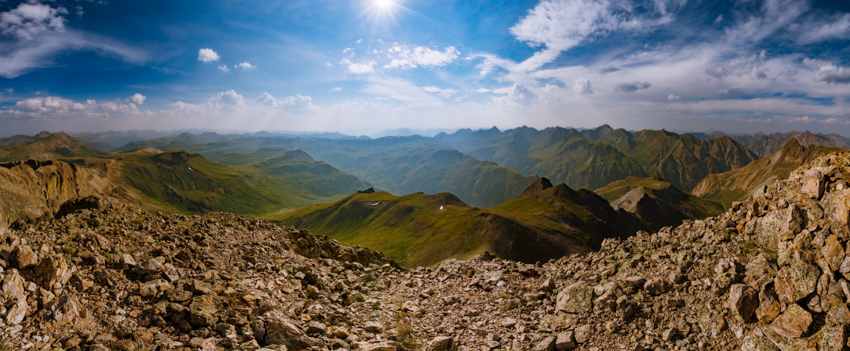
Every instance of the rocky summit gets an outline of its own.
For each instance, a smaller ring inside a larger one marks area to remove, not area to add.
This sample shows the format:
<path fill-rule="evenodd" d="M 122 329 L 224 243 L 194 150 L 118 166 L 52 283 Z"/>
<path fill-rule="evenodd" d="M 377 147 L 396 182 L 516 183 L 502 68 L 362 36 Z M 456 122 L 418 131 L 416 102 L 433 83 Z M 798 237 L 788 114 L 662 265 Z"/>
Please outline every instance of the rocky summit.
<path fill-rule="evenodd" d="M 360 247 L 342 245 L 324 236 L 225 213 L 190 216 L 146 212 L 116 200 L 92 198 L 72 203 L 52 219 L 23 228 L 2 230 L 0 248 L 0 349 L 21 350 L 529 350 L 844 350 L 848 349 L 850 281 L 850 153 L 844 151 L 819 158 L 792 173 L 788 179 L 765 186 L 721 215 L 623 239 L 605 239 L 600 250 L 536 264 L 524 264 L 483 255 L 467 261 L 449 259 L 426 268 L 403 269 L 382 254 Z"/>

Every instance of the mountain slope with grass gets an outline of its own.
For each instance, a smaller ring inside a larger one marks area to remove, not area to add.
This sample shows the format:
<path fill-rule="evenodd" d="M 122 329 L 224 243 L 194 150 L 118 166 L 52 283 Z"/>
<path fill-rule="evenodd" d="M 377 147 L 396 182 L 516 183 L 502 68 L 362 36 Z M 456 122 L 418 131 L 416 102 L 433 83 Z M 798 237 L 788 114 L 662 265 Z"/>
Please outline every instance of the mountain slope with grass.
<path fill-rule="evenodd" d="M 53 133 L 43 132 L 33 136 L 25 136 L 21 135 L 0 140 L 0 162 L 8 162 L 32 159 L 43 160 L 54 160 L 62 158 L 98 157 L 106 154 L 80 140 L 71 137 L 64 133 Z"/>
<path fill-rule="evenodd" d="M 733 202 L 745 199 L 756 190 L 780 180 L 787 178 L 792 171 L 818 157 L 841 150 L 840 148 L 819 146 L 814 145 L 807 147 L 800 144 L 797 140 L 792 138 L 781 149 L 766 157 L 755 161 L 744 167 L 724 173 L 709 175 L 694 188 L 693 195 L 721 203 L 728 208 Z"/>
<path fill-rule="evenodd" d="M 317 206 L 309 206 L 272 219 L 280 223 L 309 229 L 317 233 L 327 235 L 344 243 L 366 246 L 382 252 L 406 266 L 429 265 L 450 257 L 468 257 L 488 251 L 499 257 L 526 262 L 545 261 L 571 253 L 581 253 L 597 248 L 605 238 L 628 236 L 645 227 L 631 214 L 611 208 L 605 200 L 585 189 L 573 190 L 563 184 L 554 187 L 546 178 L 540 178 L 512 200 L 488 209 L 470 207 L 450 193 L 431 195 L 416 193 L 397 197 L 386 192 L 356 193 L 336 202 Z"/>
<path fill-rule="evenodd" d="M 764 157 L 778 151 L 792 139 L 796 139 L 799 144 L 806 147 L 814 145 L 818 146 L 835 147 L 850 149 L 850 138 L 845 137 L 837 134 L 828 134 L 794 131 L 790 131 L 785 133 L 776 133 L 772 134 L 758 133 L 754 133 L 742 135 L 733 135 L 731 137 L 751 150 L 761 157 Z"/>

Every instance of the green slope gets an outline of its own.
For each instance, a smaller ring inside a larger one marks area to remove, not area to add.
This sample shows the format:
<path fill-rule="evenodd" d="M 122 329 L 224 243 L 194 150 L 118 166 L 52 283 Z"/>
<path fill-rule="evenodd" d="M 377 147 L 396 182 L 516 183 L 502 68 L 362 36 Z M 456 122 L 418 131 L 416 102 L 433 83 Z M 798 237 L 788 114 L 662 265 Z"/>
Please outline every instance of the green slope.
<path fill-rule="evenodd" d="M 630 235 L 643 228 L 631 214 L 612 209 L 605 200 L 586 190 L 575 191 L 562 184 L 554 187 L 544 178 L 535 182 L 514 199 L 495 207 L 483 209 L 468 206 L 453 195 L 446 193 L 431 195 L 420 193 L 398 196 L 383 192 L 353 194 L 337 202 L 303 208 L 273 219 L 281 223 L 309 229 L 315 233 L 328 235 L 343 243 L 361 245 L 381 251 L 406 266 L 429 265 L 450 257 L 465 258 L 488 250 L 500 257 L 527 262 L 545 261 L 572 253 L 580 253 L 598 247 L 604 238 Z"/>
<path fill-rule="evenodd" d="M 53 160 L 63 158 L 96 157 L 106 154 L 90 146 L 84 142 L 71 137 L 64 133 L 51 133 L 43 132 L 33 137 L 25 136 L 18 136 L 2 140 L 0 140 L 0 162 L 6 162 L 32 159 L 47 160 Z"/>
<path fill-rule="evenodd" d="M 842 149 L 834 147 L 814 146 L 804 147 L 796 139 L 792 138 L 781 149 L 766 157 L 755 161 L 742 168 L 723 173 L 710 175 L 697 185 L 693 191 L 694 195 L 720 203 L 727 208 L 731 206 L 732 202 L 744 200 L 755 190 L 788 177 L 793 170 L 818 157 Z"/>
<path fill-rule="evenodd" d="M 311 204 L 334 201 L 353 191 L 370 186 L 369 184 L 324 164 L 307 159 L 295 160 L 284 157 L 248 166 L 230 166 L 213 162 L 198 154 L 189 153 L 182 150 L 163 152 L 142 149 L 135 151 L 108 155 L 108 158 L 120 161 L 123 179 L 130 187 L 138 189 L 149 202 L 179 213 L 200 213 L 212 211 L 224 211 L 256 216 L 266 215 Z M 323 188 L 322 184 L 333 184 Z"/>

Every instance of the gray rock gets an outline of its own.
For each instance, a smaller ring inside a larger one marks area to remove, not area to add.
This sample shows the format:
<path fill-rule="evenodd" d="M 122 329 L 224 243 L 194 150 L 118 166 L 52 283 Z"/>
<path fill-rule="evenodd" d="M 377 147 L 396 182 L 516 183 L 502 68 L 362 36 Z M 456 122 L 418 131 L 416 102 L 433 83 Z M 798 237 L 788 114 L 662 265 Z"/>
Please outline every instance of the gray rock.
<path fill-rule="evenodd" d="M 748 285 L 742 284 L 736 284 L 731 287 L 728 301 L 731 308 L 742 321 L 747 322 L 752 318 L 759 305 L 759 299 L 757 291 Z"/>

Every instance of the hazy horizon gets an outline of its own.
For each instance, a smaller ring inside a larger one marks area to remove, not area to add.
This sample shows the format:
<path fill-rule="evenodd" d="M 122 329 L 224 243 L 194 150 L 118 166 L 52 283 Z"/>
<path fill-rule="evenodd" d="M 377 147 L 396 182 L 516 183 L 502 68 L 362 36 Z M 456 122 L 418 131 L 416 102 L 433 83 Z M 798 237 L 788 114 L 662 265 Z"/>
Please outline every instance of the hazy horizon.
<path fill-rule="evenodd" d="M 335 132 L 351 135 L 371 135 L 393 129 L 461 129 L 570 126 L 590 129 L 605 124 L 630 130 L 653 129 L 699 132 L 715 130 L 730 134 L 787 132 L 793 130 L 848 135 L 850 124 L 850 2 L 757 0 L 723 3 L 680 0 L 630 1 L 591 0 L 489 1 L 440 2 L 415 0 L 291 1 L 158 1 L 135 2 L 18 0 L 0 1 L 0 135 L 35 134 L 43 130 L 77 133 L 116 130 L 173 130 L 196 129 L 254 132 L 267 130 Z"/>

